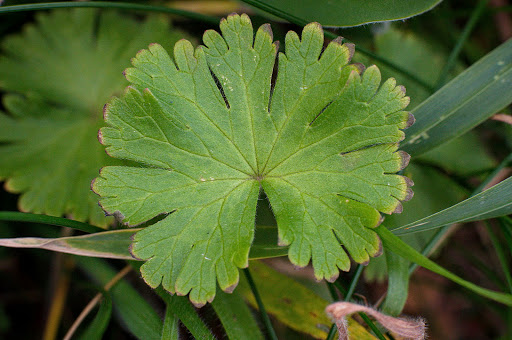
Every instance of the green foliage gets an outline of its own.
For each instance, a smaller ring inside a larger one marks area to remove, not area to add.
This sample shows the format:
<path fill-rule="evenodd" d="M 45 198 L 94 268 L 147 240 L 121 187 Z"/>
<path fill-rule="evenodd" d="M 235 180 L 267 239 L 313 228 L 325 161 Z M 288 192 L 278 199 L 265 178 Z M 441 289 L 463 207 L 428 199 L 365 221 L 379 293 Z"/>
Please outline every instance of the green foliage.
<path fill-rule="evenodd" d="M 167 46 L 176 41 L 176 35 L 170 32 L 167 22 L 157 19 L 149 19 L 144 24 L 112 12 L 79 9 L 70 11 L 57 11 L 46 14 L 41 13 L 36 16 L 36 24 L 27 25 L 22 35 L 14 35 L 2 40 L 3 53 L 0 57 L 0 88 L 9 93 L 3 97 L 8 114 L 0 112 L 0 179 L 6 180 L 6 188 L 11 192 L 22 193 L 19 203 L 20 210 L 57 216 L 67 214 L 80 221 L 89 221 L 95 225 L 106 226 L 112 219 L 107 219 L 97 205 L 97 196 L 90 192 L 90 182 L 97 174 L 97 169 L 108 164 L 123 164 L 106 156 L 95 137 L 101 125 L 101 107 L 115 93 L 120 93 L 126 84 L 120 75 L 132 55 L 151 42 L 158 41 Z"/>
<path fill-rule="evenodd" d="M 426 258 L 442 242 L 454 247 L 447 235 L 451 223 L 494 218 L 500 222 L 485 229 L 490 241 L 484 245 L 489 257 L 477 259 L 478 249 L 463 249 L 483 286 L 492 285 L 511 292 L 512 219 L 502 216 L 511 212 L 510 178 L 485 192 L 456 204 L 490 183 L 510 164 L 511 129 L 501 122 L 488 123 L 470 134 L 464 133 L 497 112 L 509 113 L 512 46 L 510 42 L 500 44 L 491 18 L 503 9 L 488 10 L 486 1 L 478 1 L 471 13 L 454 1 L 437 6 L 435 13 L 390 25 L 346 29 L 341 33 L 358 44 L 353 61 L 380 68 L 348 64 L 355 49 L 330 29 L 322 33 L 333 42 L 325 43 L 319 25 L 306 23 L 314 20 L 326 25 L 355 25 L 377 21 L 389 21 L 419 13 L 438 4 L 438 0 L 401 2 L 385 1 L 333 1 L 243 0 L 259 9 L 299 26 L 306 26 L 301 37 L 294 33 L 282 34 L 289 24 L 274 21 L 278 39 L 286 44 L 277 61 L 277 45 L 267 24 L 255 34 L 247 17 L 234 15 L 221 23 L 221 34 L 207 30 L 203 45 L 194 50 L 187 41 L 178 42 L 171 57 L 167 53 L 184 34 L 171 31 L 164 17 L 147 17 L 143 11 L 173 14 L 177 24 L 196 34 L 219 18 L 181 9 L 138 2 L 76 1 L 15 5 L 6 0 L 0 7 L 0 87 L 3 99 L 0 116 L 0 180 L 21 197 L 7 195 L 5 210 L 19 208 L 36 214 L 0 211 L 0 220 L 17 221 L 0 224 L 0 246 L 38 248 L 79 255 L 67 258 L 102 287 L 112 280 L 116 270 L 95 257 L 111 258 L 116 266 L 136 255 L 141 261 L 129 261 L 136 271 L 144 264 L 142 277 L 154 287 L 162 285 L 151 293 L 134 272 L 114 285 L 95 315 L 77 330 L 83 338 L 118 337 L 122 331 L 144 339 L 179 339 L 186 332 L 195 338 L 335 338 L 335 327 L 325 315 L 327 288 L 333 300 L 360 297 L 360 275 L 383 277 L 387 268 L 389 286 L 381 309 L 388 314 L 400 314 L 407 299 L 410 276 L 418 264 L 477 293 L 469 296 L 483 321 L 491 307 L 503 339 L 512 335 L 512 313 L 508 307 L 492 304 L 482 296 L 512 306 L 512 295 L 487 290 L 460 278 L 468 276 L 465 265 L 456 268 L 457 276 Z M 41 287 L 50 292 L 54 277 L 72 268 L 52 265 L 49 274 L 44 265 L 51 254 L 37 251 L 0 248 L 4 289 L 12 297 L 0 304 L 0 339 L 32 336 L 31 314 L 36 308 L 26 308 L 25 292 Z M 270 261 L 286 275 L 253 260 L 236 290 L 228 294 L 238 282 L 238 268 L 247 266 L 250 259 L 287 255 L 297 268 L 312 262 L 313 267 L 296 275 L 335 279 L 339 269 L 348 269 L 349 257 L 364 264 L 382 248 L 385 253 L 326 286 L 304 279 L 308 288 L 298 283 L 284 261 Z M 417 182 L 414 199 L 404 204 L 404 214 L 392 214 L 378 227 L 382 214 L 402 210 L 400 201 L 410 198 L 409 180 L 396 174 L 407 162 L 406 154 L 396 150 L 410 117 L 403 111 L 408 101 L 403 92 L 389 77 L 406 86 L 417 121 L 400 147 L 413 155 L 413 164 L 399 174 Z M 100 167 L 107 165 L 94 185 L 107 211 L 135 228 L 104 231 L 113 219 L 105 218 L 89 185 Z M 106 110 L 107 126 L 99 134 L 112 158 L 106 157 L 97 140 L 97 130 L 103 125 L 100 107 L 114 95 Z M 350 337 L 373 338 L 360 324 L 349 318 Z M 62 332 L 72 324 L 67 316 L 59 323 L 51 317 L 45 326 Z M 71 227 L 80 234 L 62 238 L 50 225 Z M 60 7 L 66 10 L 28 15 L 7 13 Z M 157 42 L 139 53 L 126 73 L 129 83 L 119 75 L 137 51 Z M 435 333 L 437 315 L 419 312 L 428 316 L 433 337 L 447 337 Z M 78 312 L 77 299 L 71 294 L 63 309 Z M 185 296 L 186 292 L 198 306 L 215 297 L 211 305 L 198 312 Z M 364 313 L 361 317 L 380 340 L 385 338 Z M 130 17 L 104 9 L 136 10 L 137 15 Z M 54 291 L 56 297 L 65 296 L 66 287 L 58 283 Z M 70 289 L 84 278 L 78 273 L 73 273 Z M 461 74 L 464 65 L 492 51 Z M 458 258 L 450 258 L 450 267 L 460 265 Z M 254 21 L 262 23 L 261 12 L 255 12 Z M 70 7 L 98 7 L 102 10 L 74 9 Z M 458 77 L 440 89 L 446 80 L 460 73 Z M 466 292 L 457 289 L 457 302 Z M 449 304 L 449 293 L 440 292 Z M 122 327 L 110 323 L 116 317 Z M 16 312 L 23 309 L 21 323 Z M 472 224 L 463 224 L 465 234 Z"/>
<path fill-rule="evenodd" d="M 322 54 L 323 34 L 319 24 L 306 25 L 301 39 L 293 32 L 288 33 L 285 40 L 286 52 L 280 55 L 277 79 L 271 96 L 271 78 L 276 52 L 269 25 L 261 25 L 254 38 L 251 22 L 247 16 L 232 15 L 220 22 L 223 36 L 212 30 L 205 32 L 203 39 L 206 46 L 194 50 L 188 41 L 182 40 L 175 45 L 173 62 L 162 47 L 155 44 L 138 53 L 126 75 L 131 84 L 122 98 L 114 99 L 105 109 L 105 119 L 109 126 L 100 130 L 100 138 L 110 156 L 140 162 L 138 167 L 104 167 L 92 188 L 102 196 L 100 203 L 108 213 L 121 215 L 126 224 L 137 225 L 164 213 L 163 219 L 135 234 L 132 250 L 134 256 L 147 261 L 141 268 L 142 276 L 151 287 L 161 284 L 172 293 L 187 294 L 198 306 L 214 299 L 216 279 L 223 290 L 230 291 L 237 285 L 239 275 L 237 268 L 246 267 L 254 230 L 256 202 L 261 187 L 267 194 L 278 224 L 280 245 L 290 245 L 288 255 L 294 266 L 305 267 L 312 258 L 316 279 L 336 280 L 339 269 L 349 270 L 350 261 L 340 242 L 356 262 L 364 263 L 382 251 L 380 241 L 371 229 L 380 223 L 380 213 L 401 212 L 401 201 L 412 197 L 407 178 L 393 174 L 408 165 L 408 155 L 397 151 L 397 143 L 405 137 L 402 130 L 411 123 L 411 116 L 403 110 L 410 101 L 392 78 L 380 86 L 380 71 L 371 66 L 360 77 L 355 66 L 348 65 L 354 47 L 332 41 Z"/>
<path fill-rule="evenodd" d="M 405 19 L 423 13 L 431 9 L 441 2 L 441 0 L 426 0 L 404 1 L 398 2 L 391 0 L 367 0 L 363 1 L 355 0 L 339 0 L 335 1 L 323 0 L 302 0 L 299 7 L 295 0 L 241 0 L 247 3 L 272 13 L 281 12 L 285 15 L 295 16 L 301 19 L 309 22 L 316 21 L 325 26 L 331 26 L 346 27 L 357 26 L 377 22 Z"/>

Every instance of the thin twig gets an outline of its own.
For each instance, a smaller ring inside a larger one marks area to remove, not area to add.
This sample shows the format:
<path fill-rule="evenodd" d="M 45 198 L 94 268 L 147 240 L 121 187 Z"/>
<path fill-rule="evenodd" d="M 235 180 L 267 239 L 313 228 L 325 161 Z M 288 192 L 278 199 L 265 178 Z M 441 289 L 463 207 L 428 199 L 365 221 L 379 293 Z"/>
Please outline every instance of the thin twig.
<path fill-rule="evenodd" d="M 87 316 L 101 300 L 103 293 L 97 293 L 94 297 L 86 306 L 74 322 L 62 340 L 70 340 L 71 338 L 83 321 Z M 131 271 L 132 268 L 129 264 L 120 271 L 103 287 L 105 292 L 107 292 L 119 281 Z"/>

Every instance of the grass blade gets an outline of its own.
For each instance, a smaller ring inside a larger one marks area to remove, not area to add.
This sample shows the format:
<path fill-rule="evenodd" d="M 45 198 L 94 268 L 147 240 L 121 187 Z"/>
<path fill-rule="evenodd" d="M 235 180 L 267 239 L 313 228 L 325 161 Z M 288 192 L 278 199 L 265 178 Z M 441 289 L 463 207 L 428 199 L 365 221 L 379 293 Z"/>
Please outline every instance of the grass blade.
<path fill-rule="evenodd" d="M 129 251 L 131 243 L 131 236 L 140 229 L 124 229 L 122 230 L 109 231 L 79 236 L 56 238 L 37 238 L 33 237 L 21 238 L 12 238 L 0 239 L 0 246 L 19 248 L 36 248 L 49 250 L 83 256 L 107 258 L 117 259 L 134 260 Z"/>
<path fill-rule="evenodd" d="M 0 211 L 0 221 L 28 222 L 67 227 L 89 233 L 100 232 L 105 230 L 103 229 L 86 223 L 68 219 L 66 218 L 37 214 L 18 212 L 4 211 Z"/>
<path fill-rule="evenodd" d="M 409 267 L 409 261 L 406 259 L 395 254 L 386 248 L 385 254 L 388 271 L 388 287 L 386 297 L 382 306 L 382 311 L 386 314 L 393 316 L 398 316 L 402 311 L 407 300 L 408 295 L 409 277 L 408 269 Z"/>
<path fill-rule="evenodd" d="M 267 332 L 267 336 L 271 339 L 276 340 L 278 339 L 266 310 L 263 302 L 259 294 L 258 290 L 250 272 L 248 268 L 243 269 L 246 278 L 255 300 L 257 304 L 264 324 Z"/>
<path fill-rule="evenodd" d="M 432 229 L 455 223 L 492 218 L 507 215 L 512 213 L 512 197 L 510 194 L 512 191 L 512 176 L 487 190 L 469 198 L 453 206 L 434 214 L 404 226 L 396 228 L 392 230 L 394 234 L 400 235 Z"/>
<path fill-rule="evenodd" d="M 431 96 L 412 111 L 416 119 L 416 123 L 408 129 L 407 138 L 400 144 L 404 150 L 413 156 L 421 154 L 449 140 L 461 135 L 487 119 L 492 115 L 512 102 L 512 44 L 512 39 L 498 47 L 488 54 Z"/>
<path fill-rule="evenodd" d="M 386 228 L 385 226 L 381 225 L 375 229 L 382 241 L 385 248 L 390 250 L 399 255 L 427 269 L 445 277 L 462 286 L 482 296 L 509 306 L 512 306 L 512 295 L 493 291 L 480 287 L 459 277 L 430 260 L 408 245 Z"/>

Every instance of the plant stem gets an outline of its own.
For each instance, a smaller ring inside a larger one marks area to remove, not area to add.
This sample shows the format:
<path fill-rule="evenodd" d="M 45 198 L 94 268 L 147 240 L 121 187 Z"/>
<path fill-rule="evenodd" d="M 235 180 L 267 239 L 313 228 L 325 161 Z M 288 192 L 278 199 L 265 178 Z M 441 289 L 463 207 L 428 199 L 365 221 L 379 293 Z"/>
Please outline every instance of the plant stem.
<path fill-rule="evenodd" d="M 25 222 L 38 223 L 72 228 L 78 230 L 90 233 L 105 231 L 104 229 L 86 223 L 68 219 L 66 218 L 37 214 L 17 212 L 5 211 L 0 211 L 0 221 L 8 221 Z"/>
<path fill-rule="evenodd" d="M 337 332 L 337 328 L 336 324 L 332 324 L 332 325 L 330 329 L 327 338 L 326 336 L 326 340 L 333 340 L 336 333 Z"/>
<path fill-rule="evenodd" d="M 457 59 L 463 46 L 467 40 L 469 36 L 475 27 L 478 21 L 483 13 L 488 1 L 489 0 L 480 0 L 479 2 L 473 11 L 470 18 L 464 28 L 456 44 L 452 50 L 445 65 L 442 70 L 439 78 L 435 87 L 436 91 L 437 90 L 442 87 L 445 83 L 449 73 L 450 73 L 455 65 Z"/>
<path fill-rule="evenodd" d="M 506 256 L 500 243 L 498 239 L 492 230 L 488 222 L 485 222 L 486 229 L 492 243 L 494 247 L 505 277 L 509 290 L 512 294 L 512 278 L 509 265 Z"/>
<path fill-rule="evenodd" d="M 356 46 L 356 50 L 382 64 L 391 68 L 409 78 L 432 93 L 433 91 L 433 87 L 415 75 L 389 60 L 377 55 L 370 51 L 362 47 Z M 307 20 L 302 19 L 266 3 L 256 0 L 242 0 L 245 2 L 255 7 L 286 20 L 292 23 L 302 27 L 308 24 Z M 335 39 L 339 36 L 331 31 L 324 30 L 325 36 L 331 39 Z M 343 39 L 343 42 L 351 42 L 347 39 Z"/>
<path fill-rule="evenodd" d="M 113 8 L 127 10 L 137 10 L 174 14 L 192 19 L 209 23 L 217 26 L 220 20 L 215 17 L 201 14 L 194 12 L 161 6 L 147 5 L 132 3 L 105 1 L 64 1 L 62 2 L 55 2 L 41 3 L 4 6 L 0 7 L 0 14 L 12 13 L 17 12 L 42 10 L 62 8 Z"/>
<path fill-rule="evenodd" d="M 243 271 L 247 279 L 249 285 L 256 301 L 265 327 L 267 332 L 268 337 L 273 340 L 278 340 L 277 336 L 274 330 L 270 319 L 267 313 L 262 300 L 248 268 L 244 268 Z"/>
<path fill-rule="evenodd" d="M 345 301 L 350 301 L 357 285 L 364 267 L 363 265 L 359 264 L 352 280 L 345 296 Z"/>
<path fill-rule="evenodd" d="M 350 295 L 349 297 L 347 290 L 337 281 L 333 283 L 328 283 L 328 287 L 331 295 L 334 301 L 338 301 L 338 295 L 334 287 L 341 291 L 345 296 L 345 301 L 349 301 Z M 385 336 L 381 332 L 368 316 L 365 313 L 361 312 L 357 314 L 359 314 L 363 320 L 375 334 L 380 340 L 386 340 Z M 364 267 L 361 265 L 359 265 L 353 278 L 351 282 L 349 290 L 352 288 L 352 296 L 354 291 L 361 274 Z M 336 329 L 336 325 L 333 324 L 327 337 L 326 340 L 332 340 L 335 334 Z"/>

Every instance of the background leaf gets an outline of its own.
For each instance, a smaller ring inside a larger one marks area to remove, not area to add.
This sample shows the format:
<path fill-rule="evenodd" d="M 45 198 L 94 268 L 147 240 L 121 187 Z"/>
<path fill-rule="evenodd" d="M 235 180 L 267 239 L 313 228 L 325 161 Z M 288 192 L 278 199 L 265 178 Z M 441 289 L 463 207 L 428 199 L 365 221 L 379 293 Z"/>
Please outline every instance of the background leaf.
<path fill-rule="evenodd" d="M 111 219 L 106 219 L 102 211 L 97 206 L 97 198 L 90 190 L 90 182 L 97 173 L 97 169 L 107 164 L 121 164 L 105 155 L 96 138 L 97 131 L 101 125 L 101 108 L 110 96 L 121 91 L 126 84 L 120 75 L 134 53 L 151 42 L 158 41 L 167 46 L 176 41 L 177 37 L 165 21 L 153 18 L 142 24 L 133 19 L 110 12 L 99 13 L 91 9 L 77 9 L 66 11 L 56 11 L 36 14 L 36 24 L 29 24 L 21 35 L 12 35 L 2 41 L 2 54 L 0 58 L 0 88 L 8 93 L 4 98 L 4 104 L 8 112 L 0 115 L 0 180 L 6 180 L 6 188 L 13 192 L 22 193 L 19 203 L 20 210 L 57 216 L 67 214 L 80 221 L 89 221 L 95 225 L 106 226 Z"/>
<path fill-rule="evenodd" d="M 403 1 L 399 3 L 391 0 L 367 0 L 363 2 L 356 0 L 342 0 L 334 1 L 322 0 L 318 1 L 310 0 L 302 0 L 299 7 L 295 0 L 280 0 L 276 1 L 268 0 L 241 0 L 249 4 L 268 11 L 273 14 L 277 10 L 310 22 L 318 22 L 324 26 L 331 26 L 346 27 L 357 26 L 374 22 L 397 20 L 405 19 L 422 13 L 431 9 L 441 2 L 441 0 L 411 0 Z"/>

